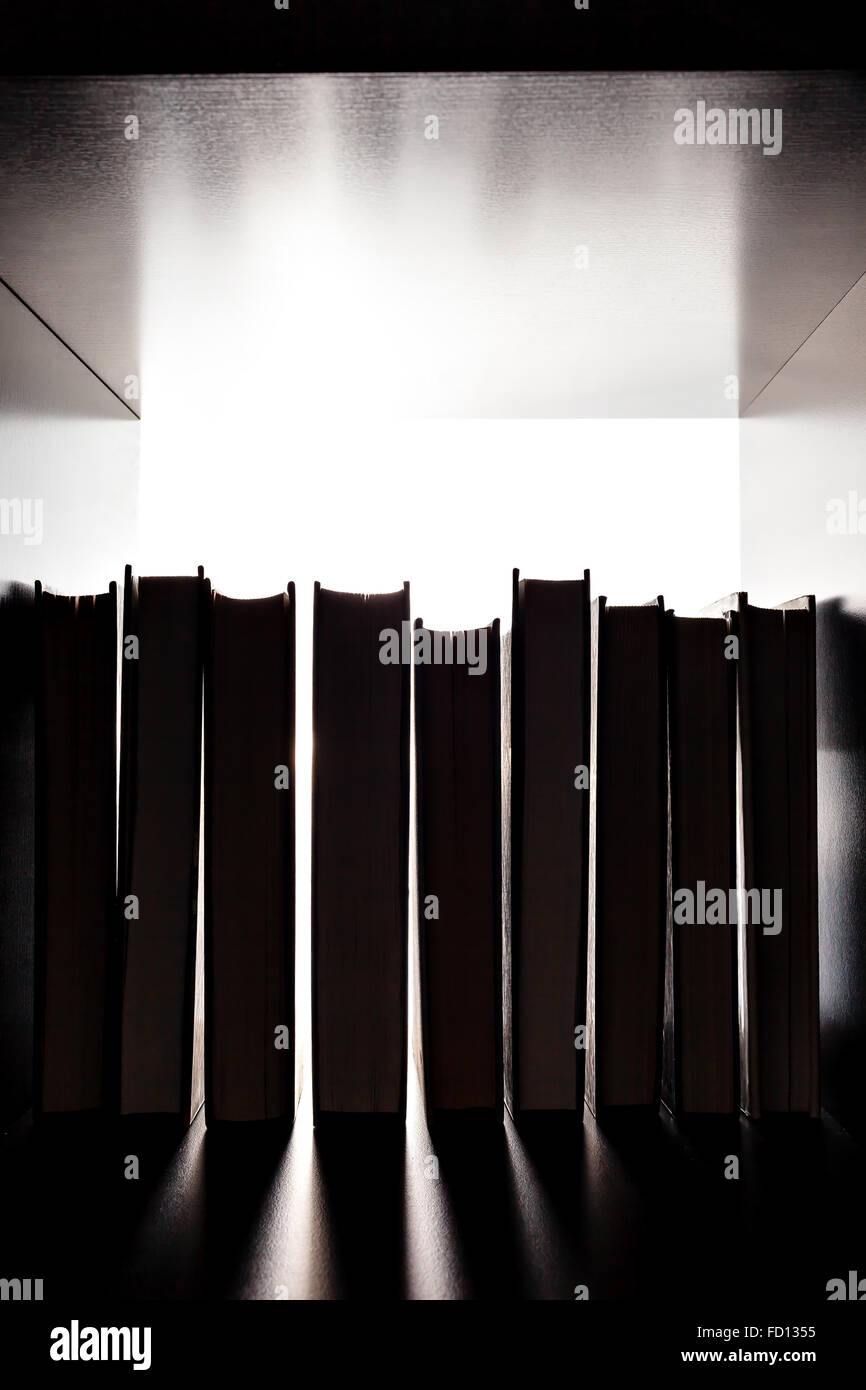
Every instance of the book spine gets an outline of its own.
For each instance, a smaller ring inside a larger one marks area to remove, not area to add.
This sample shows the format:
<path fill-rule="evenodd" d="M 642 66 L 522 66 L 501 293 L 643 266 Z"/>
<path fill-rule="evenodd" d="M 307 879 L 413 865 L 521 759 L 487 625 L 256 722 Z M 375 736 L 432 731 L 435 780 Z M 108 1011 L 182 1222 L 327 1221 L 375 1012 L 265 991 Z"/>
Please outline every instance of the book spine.
<path fill-rule="evenodd" d="M 604 706 L 600 698 L 600 687 L 604 666 L 604 638 L 606 599 L 601 595 L 591 606 L 590 657 L 591 666 L 590 687 L 590 777 L 589 854 L 586 1017 L 587 1039 L 585 1066 L 585 1100 L 593 1114 L 597 1114 L 600 1101 L 598 1066 L 598 985 L 599 957 L 598 926 L 601 907 L 600 891 L 603 880 L 603 848 L 598 835 L 599 812 L 602 789 L 599 777 L 599 721 Z"/>

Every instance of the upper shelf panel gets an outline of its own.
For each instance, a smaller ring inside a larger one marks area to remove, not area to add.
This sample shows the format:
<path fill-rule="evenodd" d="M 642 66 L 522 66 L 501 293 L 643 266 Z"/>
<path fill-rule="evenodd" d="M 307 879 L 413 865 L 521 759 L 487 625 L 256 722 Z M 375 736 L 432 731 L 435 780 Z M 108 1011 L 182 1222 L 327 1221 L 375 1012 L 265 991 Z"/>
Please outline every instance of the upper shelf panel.
<path fill-rule="evenodd" d="M 866 88 L 854 77 L 837 74 L 681 74 L 595 73 L 171 78 L 70 81 L 19 80 L 0 83 L 0 276 L 145 420 L 149 395 L 186 397 L 189 410 L 209 411 L 225 399 L 279 402 L 288 420 L 298 416 L 725 417 L 748 405 L 866 268 Z M 752 110 L 765 114 L 765 127 L 731 115 Z M 739 144 L 742 128 L 758 142 Z"/>

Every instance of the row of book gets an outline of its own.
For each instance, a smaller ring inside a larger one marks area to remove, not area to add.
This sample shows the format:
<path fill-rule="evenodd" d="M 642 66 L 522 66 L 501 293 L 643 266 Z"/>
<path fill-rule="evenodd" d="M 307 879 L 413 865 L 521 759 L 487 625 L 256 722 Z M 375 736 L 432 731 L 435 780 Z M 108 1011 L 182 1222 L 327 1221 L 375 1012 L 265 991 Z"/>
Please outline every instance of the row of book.
<path fill-rule="evenodd" d="M 406 1112 L 409 912 L 420 943 L 416 1045 L 430 1118 L 453 1112 L 517 1113 L 657 1106 L 660 1096 L 682 1113 L 818 1112 L 817 890 L 814 600 L 761 610 L 735 594 L 700 619 L 675 617 L 660 600 L 635 608 L 590 601 L 589 572 L 576 581 L 521 580 L 515 571 L 512 623 L 447 635 L 410 622 L 408 584 L 395 594 L 359 595 L 314 588 L 311 926 L 313 1114 Z M 128 567 L 121 610 L 116 589 L 90 598 L 56 595 L 36 586 L 35 603 L 0 608 L 0 639 L 9 671 L 3 717 L 14 721 L 10 689 L 35 692 L 34 1110 L 40 1115 L 94 1111 L 171 1116 L 187 1124 L 205 1101 L 207 1124 L 291 1119 L 295 1112 L 295 590 L 244 601 L 213 592 L 206 576 L 134 579 Z M 4 973 L 30 968 L 20 911 L 16 932 L 4 931 Z M 4 880 L 27 870 L 11 855 Z"/>

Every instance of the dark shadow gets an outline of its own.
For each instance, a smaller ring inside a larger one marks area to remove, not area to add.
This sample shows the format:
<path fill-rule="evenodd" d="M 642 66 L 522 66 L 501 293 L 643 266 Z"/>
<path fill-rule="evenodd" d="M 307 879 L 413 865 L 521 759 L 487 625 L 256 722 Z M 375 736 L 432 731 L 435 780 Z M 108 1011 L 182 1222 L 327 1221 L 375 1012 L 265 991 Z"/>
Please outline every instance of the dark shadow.
<path fill-rule="evenodd" d="M 191 1298 L 200 1296 L 202 1283 L 203 1116 L 202 1112 L 188 1129 L 176 1119 L 157 1115 L 126 1117 L 115 1125 L 113 1141 L 116 1148 L 116 1161 L 125 1175 L 118 1201 L 118 1293 L 130 1298 Z M 131 1156 L 137 1157 L 137 1181 L 126 1179 Z"/>
<path fill-rule="evenodd" d="M 708 1307 L 725 1305 L 735 1296 L 767 1302 L 821 1298 L 827 1279 L 849 1268 L 863 1237 L 862 1203 L 858 1195 L 863 1163 L 854 1143 L 831 1122 L 785 1115 L 754 1122 L 742 1117 L 673 1117 L 664 1110 L 658 1119 L 603 1115 L 595 1133 L 607 1152 L 599 1170 L 615 1183 L 621 1203 L 631 1200 L 633 1217 L 629 1238 L 619 1244 L 618 1265 L 632 1268 L 635 1294 L 643 1300 L 706 1299 Z"/>
<path fill-rule="evenodd" d="M 587 1111 L 584 1125 L 535 1119 L 519 1128 L 465 1120 L 436 1127 L 434 1145 L 454 1239 L 447 1252 L 443 1295 L 474 1299 L 576 1299 L 585 1287 L 591 1301 L 612 1299 L 670 1306 L 729 1307 L 736 1302 L 794 1308 L 825 1301 L 827 1281 L 861 1268 L 866 1240 L 862 1148 L 833 1121 L 784 1116 L 750 1120 L 605 1117 L 601 1126 Z M 277 1298 L 284 1282 L 290 1297 L 391 1301 L 408 1295 L 407 1265 L 440 1258 L 443 1227 L 438 1207 L 425 1205 L 426 1181 L 416 1182 L 412 1250 L 407 1250 L 405 1130 L 353 1117 L 315 1131 L 315 1182 L 307 1182 L 308 1144 L 286 1165 L 286 1132 L 205 1133 L 202 1114 L 185 1134 L 145 1121 L 120 1126 L 84 1117 L 7 1130 L 0 1148 L 0 1201 L 4 1278 L 42 1278 L 45 1301 L 137 1299 Z M 139 1177 L 124 1176 L 134 1153 Z"/>
<path fill-rule="evenodd" d="M 446 1116 L 441 1114 L 429 1117 L 429 1129 L 462 1255 L 463 1267 L 461 1272 L 469 1298 L 482 1300 L 521 1298 L 523 1277 L 519 1257 L 519 1235 L 515 1229 L 512 1164 L 502 1121 L 485 1113 L 465 1112 Z"/>
<path fill-rule="evenodd" d="M 140 1133 L 133 1148 L 130 1135 L 114 1121 L 96 1114 L 47 1116 L 36 1124 L 26 1123 L 6 1133 L 0 1155 L 0 1226 L 3 1232 L 3 1261 L 16 1277 L 43 1278 L 45 1299 L 68 1300 L 71 1294 L 96 1299 L 116 1297 L 122 1281 L 130 1239 L 148 1199 L 158 1185 L 177 1143 L 177 1134 L 147 1141 Z M 128 1160 L 134 1153 L 138 1169 L 131 1169 Z"/>
<path fill-rule="evenodd" d="M 230 1296 L 241 1267 L 252 1229 L 281 1164 L 290 1138 L 291 1128 L 285 1121 L 209 1126 L 204 1141 L 204 1270 L 202 1296 L 216 1298 Z"/>
<path fill-rule="evenodd" d="M 335 1299 L 390 1300 L 404 1298 L 408 1287 L 405 1263 L 405 1195 L 406 1132 L 403 1118 L 380 1115 L 331 1115 L 319 1118 L 314 1133 L 315 1159 L 333 1247 L 328 1253 L 332 1262 Z"/>
<path fill-rule="evenodd" d="M 584 1238 L 582 1216 L 582 1194 L 586 1179 L 586 1145 L 581 1112 L 524 1112 L 515 1123 L 509 1147 L 513 1178 L 513 1223 L 518 1233 L 522 1298 L 574 1300 L 576 1286 L 587 1284 L 589 1263 Z M 510 1121 L 506 1118 L 506 1135 Z"/>

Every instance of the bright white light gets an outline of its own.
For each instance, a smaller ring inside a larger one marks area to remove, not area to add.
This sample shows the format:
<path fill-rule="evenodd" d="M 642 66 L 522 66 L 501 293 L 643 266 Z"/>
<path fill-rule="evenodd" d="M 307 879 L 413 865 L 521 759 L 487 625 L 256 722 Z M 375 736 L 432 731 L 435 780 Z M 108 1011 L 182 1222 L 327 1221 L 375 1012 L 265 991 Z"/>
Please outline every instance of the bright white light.
<path fill-rule="evenodd" d="M 396 421 L 353 429 L 304 422 L 296 427 L 272 411 L 241 411 L 239 420 L 214 422 L 155 400 L 143 424 L 139 570 L 143 573 L 189 572 L 199 562 L 222 591 L 245 596 L 277 592 L 293 577 L 303 599 L 316 577 L 327 587 L 360 591 L 396 590 L 405 578 L 411 580 L 413 609 L 435 627 L 465 627 L 508 616 L 512 567 L 534 577 L 574 577 L 590 566 L 594 593 L 605 592 L 612 603 L 646 601 L 658 593 L 681 612 L 692 612 L 736 586 L 740 574 L 736 421 Z"/>

